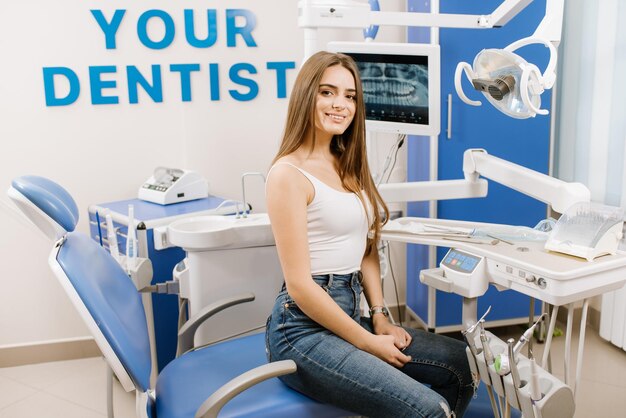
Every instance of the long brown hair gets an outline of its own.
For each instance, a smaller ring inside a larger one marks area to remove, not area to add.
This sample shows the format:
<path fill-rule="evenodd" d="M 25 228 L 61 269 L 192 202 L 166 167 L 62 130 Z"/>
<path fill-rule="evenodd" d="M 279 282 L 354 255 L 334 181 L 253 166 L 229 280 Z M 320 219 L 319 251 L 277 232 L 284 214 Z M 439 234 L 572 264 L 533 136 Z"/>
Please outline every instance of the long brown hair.
<path fill-rule="evenodd" d="M 351 123 L 344 133 L 333 137 L 330 147 L 338 162 L 337 170 L 345 189 L 357 194 L 366 207 L 361 190 L 372 205 L 373 213 L 368 215 L 368 219 L 373 215 L 372 235 L 368 242 L 366 254 L 369 254 L 379 237 L 381 228 L 389 216 L 388 208 L 379 193 L 372 178 L 367 160 L 365 134 L 365 108 L 361 81 L 358 68 L 352 58 L 346 55 L 321 51 L 311 56 L 303 65 L 297 77 L 290 97 L 286 122 L 280 147 L 273 163 L 282 157 L 292 153 L 298 149 L 310 135 L 315 145 L 315 109 L 319 85 L 325 70 L 331 66 L 340 65 L 350 71 L 355 80 L 356 92 L 355 98 L 356 102 L 354 117 Z M 384 212 L 384 223 L 381 219 L 381 211 Z"/>

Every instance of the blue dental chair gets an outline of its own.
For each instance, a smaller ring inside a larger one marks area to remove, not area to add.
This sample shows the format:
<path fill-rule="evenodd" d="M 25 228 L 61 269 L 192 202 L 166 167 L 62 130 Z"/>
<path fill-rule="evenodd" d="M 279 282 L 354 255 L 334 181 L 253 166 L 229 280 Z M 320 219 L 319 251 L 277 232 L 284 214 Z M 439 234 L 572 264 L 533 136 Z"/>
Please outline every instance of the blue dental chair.
<path fill-rule="evenodd" d="M 184 353 L 166 366 L 157 378 L 156 388 L 149 388 L 151 367 L 148 331 L 140 295 L 125 272 L 106 250 L 84 234 L 74 231 L 79 217 L 77 206 L 68 192 L 57 184 L 45 178 L 34 176 L 23 176 L 14 180 L 8 194 L 25 215 L 55 243 L 48 260 L 51 268 L 89 328 L 105 358 L 126 391 L 136 390 L 136 412 L 138 417 L 153 418 L 190 418 L 239 417 L 269 418 L 288 417 L 309 418 L 354 416 L 350 412 L 317 402 L 287 387 L 274 377 L 297 371 L 294 361 L 266 362 L 264 334 L 252 335 L 194 350 L 192 346 L 194 332 L 203 320 L 230 306 L 255 299 L 252 294 L 238 295 L 211 305 L 187 322 L 181 329 L 179 337 L 179 351 Z"/>
<path fill-rule="evenodd" d="M 89 328 L 105 358 L 126 391 L 136 390 L 136 415 L 143 418 L 211 418 L 215 417 L 294 418 L 349 417 L 355 414 L 326 404 L 322 404 L 290 389 L 274 377 L 297 371 L 293 361 L 266 363 L 264 334 L 252 335 L 194 350 L 193 346 L 193 334 L 202 321 L 228 307 L 255 299 L 252 294 L 237 295 L 209 306 L 185 324 L 179 333 L 179 352 L 185 353 L 168 364 L 157 378 L 156 388 L 149 388 L 151 367 L 148 331 L 140 294 L 124 271 L 105 249 L 84 234 L 74 231 L 79 218 L 78 209 L 70 194 L 59 185 L 45 178 L 34 176 L 23 176 L 14 180 L 8 194 L 21 211 L 47 236 L 55 243 L 48 260 L 51 268 Z M 485 391 L 472 401 L 463 418 L 485 418 L 493 416 Z"/>

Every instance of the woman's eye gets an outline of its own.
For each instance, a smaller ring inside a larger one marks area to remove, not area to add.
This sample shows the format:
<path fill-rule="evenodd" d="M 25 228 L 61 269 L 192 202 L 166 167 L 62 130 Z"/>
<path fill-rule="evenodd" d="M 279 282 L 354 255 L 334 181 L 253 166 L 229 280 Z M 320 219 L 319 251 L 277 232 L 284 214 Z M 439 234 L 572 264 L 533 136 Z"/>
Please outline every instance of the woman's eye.
<path fill-rule="evenodd" d="M 354 101 L 356 100 L 356 96 L 354 95 L 347 95 L 346 98 L 350 100 Z"/>
<path fill-rule="evenodd" d="M 324 96 L 328 96 L 332 95 L 332 92 L 329 90 L 324 90 L 320 91 L 320 94 Z"/>

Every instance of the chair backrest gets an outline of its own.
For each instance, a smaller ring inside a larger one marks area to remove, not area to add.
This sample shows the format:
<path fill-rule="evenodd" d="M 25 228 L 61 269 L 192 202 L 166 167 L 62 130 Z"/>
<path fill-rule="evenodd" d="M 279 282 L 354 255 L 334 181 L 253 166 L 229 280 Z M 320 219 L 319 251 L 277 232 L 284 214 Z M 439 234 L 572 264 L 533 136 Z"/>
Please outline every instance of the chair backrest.
<path fill-rule="evenodd" d="M 70 194 L 58 184 L 46 178 L 35 176 L 22 176 L 14 180 L 8 194 L 25 215 L 49 237 L 58 242 L 49 258 L 49 264 L 58 279 L 90 330 L 107 361 L 127 391 L 135 389 L 145 392 L 149 389 L 151 367 L 149 338 L 145 314 L 140 296 L 130 278 L 108 252 L 87 236 L 74 230 L 78 221 L 78 209 Z"/>
<path fill-rule="evenodd" d="M 48 179 L 37 176 L 28 175 L 16 178 L 12 182 L 12 187 L 8 190 L 7 194 L 29 219 L 47 236 L 55 241 L 75 229 L 79 216 L 77 205 L 68 192 L 58 184 Z"/>
<path fill-rule="evenodd" d="M 49 260 L 49 264 L 89 328 L 104 356 L 126 390 L 136 389 L 144 393 L 150 388 L 151 356 L 148 331 L 145 314 L 140 295 L 130 279 L 121 267 L 106 250 L 90 238 L 78 231 L 67 234 L 57 251 L 53 251 Z"/>

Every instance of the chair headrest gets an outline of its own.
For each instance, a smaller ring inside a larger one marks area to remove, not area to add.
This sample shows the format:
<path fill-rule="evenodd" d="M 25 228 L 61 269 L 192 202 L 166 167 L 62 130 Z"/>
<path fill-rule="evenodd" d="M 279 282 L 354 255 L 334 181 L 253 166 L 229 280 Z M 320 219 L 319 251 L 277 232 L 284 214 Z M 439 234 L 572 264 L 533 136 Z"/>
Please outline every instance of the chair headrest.
<path fill-rule="evenodd" d="M 77 206 L 70 194 L 62 187 L 56 183 L 46 178 L 32 175 L 25 175 L 12 180 L 12 185 L 7 194 L 33 223 L 37 226 L 49 237 L 56 240 L 75 229 L 79 218 L 79 214 Z"/>

